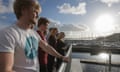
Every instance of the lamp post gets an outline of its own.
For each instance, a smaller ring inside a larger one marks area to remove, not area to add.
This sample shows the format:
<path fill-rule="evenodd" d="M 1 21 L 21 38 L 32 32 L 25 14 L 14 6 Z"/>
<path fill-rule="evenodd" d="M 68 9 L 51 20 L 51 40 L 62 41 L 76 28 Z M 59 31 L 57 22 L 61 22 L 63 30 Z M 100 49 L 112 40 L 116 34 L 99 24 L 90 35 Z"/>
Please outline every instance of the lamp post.
<path fill-rule="evenodd" d="M 109 51 L 109 64 L 108 71 L 111 72 L 111 51 Z"/>

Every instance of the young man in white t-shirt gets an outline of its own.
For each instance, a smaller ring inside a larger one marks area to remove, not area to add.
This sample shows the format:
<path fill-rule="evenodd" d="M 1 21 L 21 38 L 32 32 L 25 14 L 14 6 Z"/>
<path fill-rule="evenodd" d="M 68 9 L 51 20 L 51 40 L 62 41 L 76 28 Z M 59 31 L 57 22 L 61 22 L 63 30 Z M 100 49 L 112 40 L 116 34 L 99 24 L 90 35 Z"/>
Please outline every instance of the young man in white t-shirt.
<path fill-rule="evenodd" d="M 18 20 L 17 20 L 16 24 L 13 25 L 7 28 L 0 31 L 0 72 L 14 72 L 12 71 L 21 72 L 37 72 L 36 65 L 37 67 L 37 54 L 38 46 L 39 46 L 46 52 L 56 57 L 63 59 L 64 61 L 68 61 L 68 57 L 65 57 L 61 55 L 57 52 L 49 45 L 46 42 L 42 41 L 38 34 L 33 30 L 30 28 L 34 25 L 35 25 L 38 18 L 38 15 L 41 10 L 41 9 L 37 0 L 16 0 L 14 3 L 14 12 Z"/>

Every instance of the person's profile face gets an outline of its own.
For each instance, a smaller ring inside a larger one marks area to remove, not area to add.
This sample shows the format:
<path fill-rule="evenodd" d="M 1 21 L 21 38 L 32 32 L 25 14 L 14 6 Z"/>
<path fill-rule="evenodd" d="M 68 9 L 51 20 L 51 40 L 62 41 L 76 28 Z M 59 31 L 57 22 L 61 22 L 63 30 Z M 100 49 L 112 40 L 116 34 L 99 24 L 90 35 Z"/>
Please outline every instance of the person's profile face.
<path fill-rule="evenodd" d="M 46 24 L 42 24 L 39 28 L 44 31 L 47 31 L 48 27 L 48 26 L 47 22 Z"/>
<path fill-rule="evenodd" d="M 33 25 L 37 24 L 38 16 L 41 11 L 41 7 L 39 5 L 36 0 L 34 0 L 33 3 L 33 5 L 28 8 L 26 8 L 26 14 L 25 14 L 27 21 L 31 24 L 35 24 Z"/>
<path fill-rule="evenodd" d="M 31 8 L 27 9 L 27 13 L 26 14 L 27 18 L 30 23 L 35 25 L 37 22 L 39 11 L 39 10 L 33 7 L 29 7 Z"/>

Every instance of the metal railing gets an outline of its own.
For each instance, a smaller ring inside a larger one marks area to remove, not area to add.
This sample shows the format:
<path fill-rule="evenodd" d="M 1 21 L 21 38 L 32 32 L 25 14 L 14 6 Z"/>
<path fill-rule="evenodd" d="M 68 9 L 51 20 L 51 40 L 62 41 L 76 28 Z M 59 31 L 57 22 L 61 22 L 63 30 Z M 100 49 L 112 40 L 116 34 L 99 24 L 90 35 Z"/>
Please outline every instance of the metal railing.
<path fill-rule="evenodd" d="M 71 56 L 72 52 L 72 45 L 70 45 L 68 50 L 65 56 L 70 58 L 70 61 L 68 63 L 62 62 L 62 63 L 58 71 L 59 72 L 70 72 L 71 68 L 71 64 L 72 58 Z"/>

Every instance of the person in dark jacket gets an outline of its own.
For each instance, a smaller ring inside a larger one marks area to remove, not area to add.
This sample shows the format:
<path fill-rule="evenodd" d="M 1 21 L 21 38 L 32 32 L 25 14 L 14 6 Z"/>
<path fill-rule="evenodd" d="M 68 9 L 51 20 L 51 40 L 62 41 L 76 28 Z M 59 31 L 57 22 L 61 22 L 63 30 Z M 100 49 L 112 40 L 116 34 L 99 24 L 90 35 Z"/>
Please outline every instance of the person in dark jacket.
<path fill-rule="evenodd" d="M 57 43 L 56 36 L 57 32 L 58 34 L 58 29 L 56 28 L 51 28 L 51 29 L 48 39 L 48 44 L 49 44 L 56 49 L 56 44 Z M 55 61 L 55 57 L 51 55 L 48 54 L 48 66 L 47 64 L 48 68 L 48 72 L 53 72 Z"/>
<path fill-rule="evenodd" d="M 63 40 L 65 36 L 65 33 L 64 32 L 60 32 L 59 34 L 58 32 L 57 39 L 56 50 L 62 55 L 64 56 L 65 54 L 65 50 L 66 48 L 65 47 L 66 45 L 64 41 Z M 56 61 L 57 59 L 56 66 L 56 70 L 58 70 L 62 62 L 62 60 L 57 58 Z"/>

